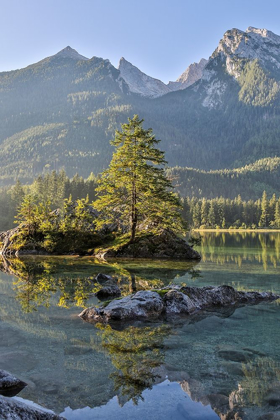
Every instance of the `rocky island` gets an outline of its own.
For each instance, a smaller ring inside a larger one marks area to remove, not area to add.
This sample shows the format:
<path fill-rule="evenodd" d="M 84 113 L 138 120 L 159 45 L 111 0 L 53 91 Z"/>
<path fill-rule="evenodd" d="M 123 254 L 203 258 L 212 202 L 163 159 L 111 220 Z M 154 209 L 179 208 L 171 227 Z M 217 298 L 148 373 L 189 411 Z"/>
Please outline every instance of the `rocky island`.
<path fill-rule="evenodd" d="M 258 292 L 254 291 L 250 292 L 237 291 L 231 286 L 224 285 L 216 287 L 210 286 L 200 287 L 172 286 L 168 288 L 159 290 L 141 291 L 122 298 L 115 299 L 98 307 L 91 307 L 82 311 L 79 316 L 85 321 L 92 322 L 126 321 L 137 320 L 154 319 L 174 316 L 175 315 L 191 315 L 196 313 L 213 309 L 236 305 L 249 304 L 256 304 L 263 301 L 272 301 L 278 299 L 280 296 L 270 292 Z"/>
<path fill-rule="evenodd" d="M 201 258 L 199 253 L 192 248 L 185 240 L 177 235 L 170 229 L 161 229 L 155 234 L 147 232 L 141 233 L 136 236 L 135 240 L 132 244 L 128 236 L 115 237 L 112 242 L 113 233 L 108 230 L 106 233 L 100 232 L 95 232 L 91 236 L 87 233 L 83 236 L 81 232 L 75 236 L 73 232 L 61 233 L 57 231 L 56 238 L 56 246 L 51 250 L 43 232 L 37 232 L 36 235 L 30 235 L 27 230 L 25 225 L 21 225 L 0 234 L 0 254 L 4 257 L 31 255 L 68 255 L 75 254 L 92 256 L 104 260 L 108 258 L 135 258 L 197 260 Z M 78 236 L 81 241 L 76 241 Z"/>

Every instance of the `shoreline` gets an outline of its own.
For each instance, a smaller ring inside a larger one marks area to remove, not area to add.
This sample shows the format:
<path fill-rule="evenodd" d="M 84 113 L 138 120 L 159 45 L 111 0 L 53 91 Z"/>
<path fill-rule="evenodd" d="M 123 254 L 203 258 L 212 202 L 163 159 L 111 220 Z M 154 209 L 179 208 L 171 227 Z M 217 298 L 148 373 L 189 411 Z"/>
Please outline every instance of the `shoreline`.
<path fill-rule="evenodd" d="M 195 228 L 197 229 L 191 229 L 191 232 L 235 232 L 233 233 L 240 232 L 249 232 L 266 233 L 270 233 L 275 232 L 280 233 L 280 229 L 254 229 L 250 228 L 246 229 L 241 229 L 237 228 L 233 229 L 217 229 L 213 228 L 203 229 Z"/>

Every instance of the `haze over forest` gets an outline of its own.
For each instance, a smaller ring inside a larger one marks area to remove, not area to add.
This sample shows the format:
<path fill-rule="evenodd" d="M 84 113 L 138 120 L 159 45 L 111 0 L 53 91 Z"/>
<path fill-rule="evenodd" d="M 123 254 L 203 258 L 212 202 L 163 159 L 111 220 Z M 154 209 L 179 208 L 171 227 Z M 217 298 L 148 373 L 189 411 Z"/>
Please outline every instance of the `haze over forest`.
<path fill-rule="evenodd" d="M 206 197 L 217 193 L 206 188 L 209 179 L 218 178 L 222 184 L 228 184 L 228 178 L 233 179 L 233 185 L 240 183 L 239 177 L 253 185 L 250 199 L 254 198 L 265 189 L 269 191 L 275 189 L 275 175 L 279 173 L 279 157 L 280 153 L 279 130 L 280 37 L 268 30 L 249 27 L 245 32 L 237 29 L 227 31 L 210 57 L 190 66 L 177 80 L 167 85 L 146 75 L 123 58 L 118 70 L 109 61 L 96 57 L 88 59 L 69 47 L 24 69 L 0 73 L 0 102 L 6 105 L 0 108 L 1 125 L 0 130 L 0 159 L 1 163 L 0 178 L 2 185 L 11 185 L 18 179 L 25 183 L 41 173 L 64 169 L 70 178 L 77 172 L 86 178 L 92 172 L 96 175 L 108 165 L 112 155 L 112 148 L 109 143 L 115 132 L 128 117 L 138 113 L 144 119 L 146 127 L 152 127 L 157 138 L 162 140 L 160 146 L 166 153 L 166 159 L 171 167 L 181 166 L 181 170 L 176 170 L 177 184 L 185 194 L 199 194 L 200 189 Z M 207 173 L 216 170 L 215 175 Z"/>

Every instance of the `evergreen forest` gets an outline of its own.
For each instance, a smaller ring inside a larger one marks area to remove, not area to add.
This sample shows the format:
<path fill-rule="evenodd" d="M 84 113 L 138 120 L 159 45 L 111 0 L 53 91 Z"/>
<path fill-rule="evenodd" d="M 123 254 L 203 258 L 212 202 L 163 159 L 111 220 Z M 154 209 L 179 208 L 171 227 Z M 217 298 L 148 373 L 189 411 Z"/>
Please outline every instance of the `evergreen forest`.
<path fill-rule="evenodd" d="M 187 196 L 180 193 L 180 198 L 182 205 L 182 215 L 187 224 L 187 229 L 196 228 L 238 228 L 242 229 L 249 228 L 280 228 L 280 194 L 270 194 L 266 191 L 262 191 L 256 199 L 245 198 L 238 194 L 232 198 L 218 194 L 213 198 L 202 197 L 191 194 Z M 0 190 L 0 232 L 15 227 L 14 221 L 20 207 L 26 197 L 32 197 L 32 201 L 36 206 L 48 203 L 50 211 L 57 209 L 63 209 L 66 201 L 74 203 L 78 200 L 83 200 L 94 204 L 96 197 L 96 190 L 98 183 L 98 178 L 93 174 L 85 179 L 77 174 L 72 178 L 67 177 L 64 171 L 57 172 L 53 171 L 44 175 L 36 177 L 32 183 L 24 185 L 19 181 L 11 187 L 2 187 Z M 173 172 L 172 168 L 168 171 Z"/>

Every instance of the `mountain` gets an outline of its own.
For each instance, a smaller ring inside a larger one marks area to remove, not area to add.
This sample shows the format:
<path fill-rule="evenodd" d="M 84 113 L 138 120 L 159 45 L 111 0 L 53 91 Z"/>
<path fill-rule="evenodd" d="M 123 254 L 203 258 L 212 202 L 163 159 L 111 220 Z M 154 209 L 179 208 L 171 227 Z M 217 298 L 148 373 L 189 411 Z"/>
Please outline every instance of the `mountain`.
<path fill-rule="evenodd" d="M 182 168 L 180 167 L 168 168 L 167 173 L 172 180 L 176 189 L 182 196 L 197 197 L 202 197 L 210 199 L 222 196 L 223 198 L 233 199 L 239 195 L 245 200 L 255 200 L 261 198 L 264 189 L 270 198 L 275 193 L 279 198 L 280 194 L 280 187 L 279 183 L 280 175 L 280 157 L 276 158 L 265 158 L 240 168 L 219 170 L 205 171 L 192 168 Z"/>
<path fill-rule="evenodd" d="M 58 53 L 26 68 L 14 71 L 0 73 L 0 140 L 1 144 L 0 157 L 2 179 L 29 178 L 35 174 L 49 169 L 65 167 L 71 176 L 80 169 L 85 163 L 90 162 L 87 167 L 103 169 L 103 165 L 98 165 L 100 151 L 111 150 L 109 141 L 112 137 L 112 131 L 119 126 L 119 122 L 123 122 L 124 117 L 119 118 L 118 124 L 112 125 L 112 130 L 106 134 L 101 123 L 102 113 L 106 113 L 106 124 L 110 124 L 110 109 L 118 114 L 122 112 L 118 105 L 125 103 L 129 90 L 127 85 L 120 77 L 120 72 L 107 60 L 96 57 L 89 59 L 79 55 L 75 50 L 68 47 Z M 125 119 L 130 108 L 127 104 Z"/>
<path fill-rule="evenodd" d="M 266 30 L 249 27 L 245 32 L 235 29 L 226 32 L 204 68 L 201 79 L 187 89 L 169 94 L 155 100 L 153 104 L 153 110 L 161 113 L 165 129 L 169 128 L 168 133 L 171 139 L 172 135 L 170 127 L 176 127 L 175 136 L 172 147 L 172 162 L 184 161 L 184 166 L 194 167 L 202 169 L 216 169 L 240 167 L 262 158 L 280 156 L 280 98 L 279 94 L 280 78 L 280 37 Z M 168 108 L 168 112 L 163 115 L 163 110 Z"/>
<path fill-rule="evenodd" d="M 190 65 L 176 81 L 177 82 L 169 82 L 167 86 L 173 91 L 181 89 L 184 89 L 190 86 L 202 78 L 203 71 L 205 67 L 208 62 L 209 61 L 203 58 L 198 62 L 200 63 L 194 63 Z"/>
<path fill-rule="evenodd" d="M 142 96 L 150 98 L 157 98 L 173 91 L 184 89 L 195 83 L 197 81 L 202 77 L 203 70 L 209 60 L 201 59 L 199 63 L 195 63 L 191 64 L 181 76 L 174 82 L 170 82 L 166 85 L 161 81 L 147 75 L 123 58 L 121 58 L 119 65 L 120 75 L 126 82 L 131 92 L 136 93 Z"/>
<path fill-rule="evenodd" d="M 239 168 L 265 158 L 280 157 L 280 37 L 267 30 L 249 27 L 246 31 L 235 29 L 226 32 L 208 61 L 204 60 L 190 66 L 177 81 L 177 90 L 170 92 L 171 86 L 148 76 L 122 58 L 118 70 L 107 60 L 99 57 L 85 58 L 70 47 L 23 69 L 0 73 L 0 183 L 10 183 L 19 178 L 24 181 L 30 180 L 33 176 L 54 169 L 65 169 L 68 175 L 72 176 L 77 172 L 86 177 L 91 171 L 98 173 L 107 167 L 112 155 L 112 148 L 109 142 L 114 136 L 115 130 L 130 117 L 136 114 L 145 119 L 145 127 L 152 127 L 157 138 L 162 140 L 160 146 L 166 153 L 166 158 L 170 166 L 177 166 L 206 171 Z"/>
<path fill-rule="evenodd" d="M 119 66 L 120 76 L 124 79 L 128 86 L 131 92 L 139 94 L 143 96 L 151 98 L 155 98 L 163 95 L 172 91 L 163 82 L 157 79 L 151 77 L 147 75 L 141 71 L 139 69 L 123 58 L 120 59 Z"/>
<path fill-rule="evenodd" d="M 89 59 L 81 55 L 74 49 L 69 46 L 67 46 L 67 47 L 58 52 L 54 57 L 70 58 L 77 61 L 82 60 L 87 60 Z"/>
<path fill-rule="evenodd" d="M 205 68 L 201 80 L 201 87 L 204 83 L 206 94 L 203 105 L 212 108 L 223 104 L 223 99 L 229 84 L 220 77 L 224 74 L 230 76 L 232 80 L 236 81 L 239 86 L 239 100 L 253 106 L 266 106 L 274 102 L 279 92 L 280 66 L 280 37 L 265 29 L 257 29 L 250 26 L 245 32 L 235 29 L 227 31 L 214 52 Z"/>

